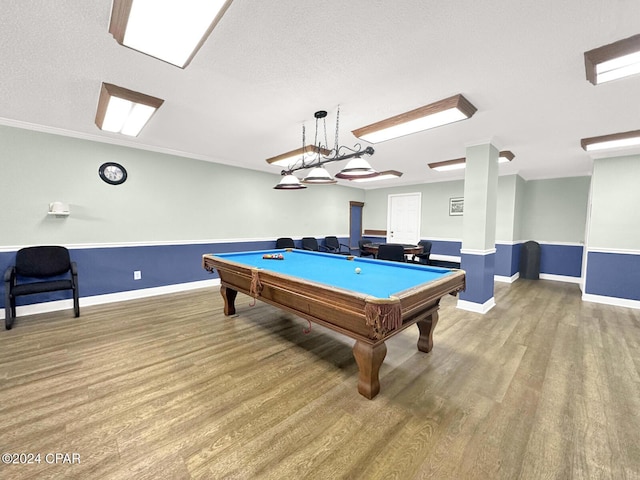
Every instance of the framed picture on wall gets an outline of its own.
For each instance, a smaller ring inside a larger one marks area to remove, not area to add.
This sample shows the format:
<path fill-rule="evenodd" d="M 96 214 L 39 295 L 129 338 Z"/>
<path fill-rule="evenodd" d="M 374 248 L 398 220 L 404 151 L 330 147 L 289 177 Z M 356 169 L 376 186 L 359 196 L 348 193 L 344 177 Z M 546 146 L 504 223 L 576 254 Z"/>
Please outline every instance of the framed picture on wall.
<path fill-rule="evenodd" d="M 456 197 L 454 198 L 450 198 L 449 207 L 449 216 L 462 216 L 464 209 L 464 198 L 460 197 Z"/>

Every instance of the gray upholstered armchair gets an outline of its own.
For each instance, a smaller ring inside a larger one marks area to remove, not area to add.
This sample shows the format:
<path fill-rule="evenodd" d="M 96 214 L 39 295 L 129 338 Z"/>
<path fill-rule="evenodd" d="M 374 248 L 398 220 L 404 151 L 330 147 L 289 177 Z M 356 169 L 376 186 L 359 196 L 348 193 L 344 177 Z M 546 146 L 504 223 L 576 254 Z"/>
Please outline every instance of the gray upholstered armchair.
<path fill-rule="evenodd" d="M 72 290 L 75 318 L 80 316 L 78 290 L 77 267 L 70 259 L 69 251 L 64 247 L 58 246 L 37 246 L 20 249 L 17 253 L 15 265 L 8 268 L 4 275 L 5 297 L 5 326 L 7 330 L 11 329 L 16 316 L 16 297 L 21 296 L 63 290 Z"/>

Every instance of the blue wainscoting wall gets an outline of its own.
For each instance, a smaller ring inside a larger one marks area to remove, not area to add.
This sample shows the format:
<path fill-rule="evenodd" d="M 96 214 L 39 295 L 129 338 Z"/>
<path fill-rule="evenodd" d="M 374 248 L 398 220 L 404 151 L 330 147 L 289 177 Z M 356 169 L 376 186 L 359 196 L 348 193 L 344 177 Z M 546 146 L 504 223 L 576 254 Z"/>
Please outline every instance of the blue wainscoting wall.
<path fill-rule="evenodd" d="M 275 239 L 270 240 L 232 241 L 177 244 L 135 245 L 85 247 L 81 246 L 70 248 L 71 257 L 78 265 L 81 298 L 197 282 L 217 278 L 216 274 L 210 274 L 202 269 L 201 258 L 203 254 L 269 249 L 275 247 Z M 640 256 L 592 253 L 589 259 L 589 272 L 596 272 L 588 278 L 587 291 L 595 295 L 614 296 L 630 299 L 640 299 L 637 277 L 640 273 Z M 580 278 L 581 272 L 583 246 L 577 245 L 541 244 L 541 273 L 562 277 Z M 513 277 L 519 270 L 520 244 L 500 244 L 496 244 L 495 275 Z M 430 240 L 432 244 L 432 255 L 460 257 L 461 241 Z M 17 305 L 29 305 L 71 298 L 71 292 L 53 292 L 44 294 L 20 297 Z M 0 273 L 4 274 L 5 270 L 15 262 L 15 251 L 0 251 Z M 633 268 L 628 275 L 636 282 L 632 285 L 621 281 L 617 273 L 629 271 L 629 264 Z M 366 241 L 385 242 L 387 238 L 379 236 L 365 236 Z M 142 272 L 142 279 L 133 280 L 133 273 L 136 269 Z M 0 298 L 0 308 L 4 308 L 4 291 Z M 338 241 L 347 244 L 348 238 L 343 235 Z M 297 247 L 301 244 L 299 239 L 294 239 Z M 322 245 L 323 239 L 318 237 L 318 242 Z"/>
<path fill-rule="evenodd" d="M 80 297 L 89 297 L 196 282 L 218 278 L 217 273 L 208 273 L 202 267 L 202 254 L 270 249 L 275 247 L 275 240 L 242 241 L 178 244 L 105 246 L 91 247 L 69 247 L 71 259 L 78 265 L 79 291 Z M 62 291 L 18 297 L 17 306 L 29 305 L 71 298 L 71 292 Z M 16 251 L 0 252 L 0 272 L 3 276 L 7 268 L 15 263 Z M 0 300 L 0 309 L 5 307 L 4 287 Z M 141 280 L 134 280 L 133 271 L 141 271 Z M 346 244 L 349 237 L 339 237 L 339 241 Z M 300 247 L 301 239 L 295 239 L 296 246 Z M 318 242 L 323 245 L 323 238 L 319 238 Z"/>
<path fill-rule="evenodd" d="M 568 245 L 548 244 L 541 244 L 540 273 L 545 274 L 581 278 L 582 263 L 584 247 L 581 245 Z"/>
<path fill-rule="evenodd" d="M 496 243 L 495 266 L 495 275 L 503 277 L 512 277 L 519 272 L 520 252 L 521 243 L 514 244 Z"/>
<path fill-rule="evenodd" d="M 635 301 L 640 301 L 640 254 L 589 252 L 587 260 L 587 268 L 585 290 L 586 294 L 618 298 Z"/>
<path fill-rule="evenodd" d="M 484 305 L 494 297 L 494 283 L 495 261 L 496 254 L 492 253 L 484 255 L 462 253 L 461 266 L 466 272 L 466 289 L 458 295 L 460 300 L 480 305 Z"/>
<path fill-rule="evenodd" d="M 583 252 L 583 245 L 541 243 L 540 273 L 560 277 L 568 277 L 567 280 L 579 279 L 581 275 Z M 523 242 L 509 243 L 502 243 L 496 242 L 495 275 L 505 277 L 512 277 L 519 272 L 521 246 Z M 431 254 L 454 257 L 460 257 L 461 242 L 452 240 L 436 240 L 427 238 L 432 244 Z M 385 242 L 387 238 L 379 236 L 365 236 L 364 239 L 374 242 Z M 563 278 L 555 278 L 561 280 Z"/>

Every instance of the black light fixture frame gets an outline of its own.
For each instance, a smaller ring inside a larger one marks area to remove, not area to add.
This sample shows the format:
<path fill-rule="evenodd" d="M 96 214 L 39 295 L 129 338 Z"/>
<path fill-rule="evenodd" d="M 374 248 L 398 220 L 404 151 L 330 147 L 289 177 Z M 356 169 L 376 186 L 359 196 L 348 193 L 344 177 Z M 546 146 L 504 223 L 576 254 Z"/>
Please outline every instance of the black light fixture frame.
<path fill-rule="evenodd" d="M 309 163 L 305 163 L 303 156 L 301 165 L 288 168 L 281 171 L 281 176 L 289 175 L 296 171 L 314 168 L 330 163 L 362 157 L 364 155 L 372 155 L 376 152 L 371 146 L 367 146 L 363 151 L 360 143 L 355 144 L 354 149 L 344 146 L 339 146 L 338 138 L 339 118 L 339 109 L 338 109 L 336 121 L 336 138 L 334 148 L 330 151 L 335 151 L 334 156 L 324 156 L 318 153 L 317 158 Z M 317 141 L 318 127 L 318 121 L 327 117 L 327 111 L 321 110 L 315 112 L 314 116 L 316 120 L 316 125 L 315 132 L 316 136 L 315 140 L 319 150 L 325 148 Z M 340 151 L 344 149 L 351 151 L 351 153 L 341 155 Z M 303 151 L 306 146 L 305 144 L 304 127 L 303 128 Z M 326 123 L 325 125 L 325 144 L 326 142 Z"/>

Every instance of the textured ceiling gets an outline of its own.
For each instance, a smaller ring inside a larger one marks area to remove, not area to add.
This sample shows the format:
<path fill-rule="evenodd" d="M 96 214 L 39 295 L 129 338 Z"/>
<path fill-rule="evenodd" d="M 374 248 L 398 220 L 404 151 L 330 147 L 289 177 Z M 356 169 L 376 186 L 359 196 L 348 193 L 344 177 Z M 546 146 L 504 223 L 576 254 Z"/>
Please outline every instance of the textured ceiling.
<path fill-rule="evenodd" d="M 327 0 L 323 1 L 277 0 L 235 0 L 194 60 L 183 70 L 119 45 L 108 32 L 111 4 L 110 0 L 67 0 L 60 2 L 25 0 L 3 3 L 3 18 L 0 30 L 0 123 L 178 154 L 278 174 L 278 168 L 267 165 L 265 159 L 301 146 L 302 123 L 306 124 L 308 141 L 313 135 L 315 110 L 326 109 L 329 144 L 333 144 L 336 106 L 340 105 L 340 143 L 350 147 L 359 141 L 351 135 L 352 130 L 461 92 L 479 111 L 469 120 L 375 145 L 376 153 L 368 160 L 378 170 L 394 169 L 404 172 L 402 179 L 380 183 L 348 185 L 364 188 L 429 182 L 463 178 L 463 172 L 431 172 L 426 164 L 464 156 L 466 146 L 492 141 L 501 150 L 511 150 L 517 156 L 511 164 L 500 166 L 500 175 L 518 173 L 526 179 L 590 175 L 593 159 L 579 147 L 581 138 L 640 129 L 640 75 L 593 87 L 585 78 L 583 52 L 640 33 L 640 4 L 637 0 L 437 1 Z M 100 131 L 94 122 L 100 84 L 104 81 L 164 99 L 165 103 L 136 139 Z M 330 167 L 334 174 L 344 163 Z"/>

